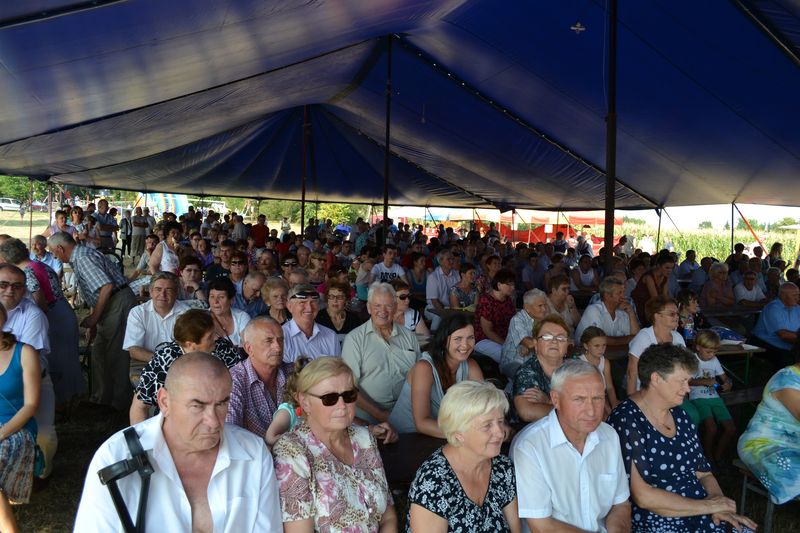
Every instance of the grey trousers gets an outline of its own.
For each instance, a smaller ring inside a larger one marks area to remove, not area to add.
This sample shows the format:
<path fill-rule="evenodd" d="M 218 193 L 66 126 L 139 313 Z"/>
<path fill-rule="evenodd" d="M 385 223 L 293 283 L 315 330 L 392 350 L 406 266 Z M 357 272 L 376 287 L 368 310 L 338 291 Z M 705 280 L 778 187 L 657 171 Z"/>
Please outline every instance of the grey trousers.
<path fill-rule="evenodd" d="M 91 397 L 94 402 L 112 406 L 118 410 L 128 411 L 132 400 L 132 389 L 129 377 L 130 355 L 122 348 L 125 334 L 125 330 L 129 312 L 136 304 L 136 299 L 130 288 L 124 288 L 110 297 L 97 326 L 97 333 L 92 346 L 92 370 L 93 376 Z"/>

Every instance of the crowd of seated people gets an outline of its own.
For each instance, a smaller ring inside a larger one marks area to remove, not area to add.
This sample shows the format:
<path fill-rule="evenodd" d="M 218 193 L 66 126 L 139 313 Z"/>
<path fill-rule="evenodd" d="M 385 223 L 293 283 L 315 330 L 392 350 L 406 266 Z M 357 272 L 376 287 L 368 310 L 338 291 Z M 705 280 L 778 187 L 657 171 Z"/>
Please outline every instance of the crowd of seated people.
<path fill-rule="evenodd" d="M 684 400 L 691 387 L 708 387 L 701 357 L 686 350 L 704 327 L 699 309 L 740 305 L 763 310 L 752 333 L 777 371 L 792 362 L 800 323 L 800 290 L 787 276 L 779 247 L 761 260 L 738 249 L 725 263 L 688 253 L 684 262 L 665 250 L 652 256 L 619 243 L 610 273 L 587 239 L 513 246 L 494 234 L 442 232 L 430 239 L 414 226 L 359 222 L 349 231 L 334 231 L 331 221 L 310 220 L 299 236 L 281 225 L 282 237 L 261 216 L 250 226 L 240 216 L 193 213 L 151 222 L 143 213 L 132 216 L 133 235 L 127 250 L 137 268 L 128 279 L 108 267 L 107 258 L 74 238 L 79 231 L 61 220 L 48 229 L 51 258 L 73 265 L 78 288 L 93 311 L 82 326 L 100 342 L 92 401 L 129 411 L 132 425 L 167 414 L 158 398 L 172 364 L 186 353 L 207 352 L 224 363 L 232 376 L 225 420 L 262 440 L 274 454 L 281 516 L 287 530 L 335 530 L 351 527 L 392 532 L 399 523 L 376 444 L 392 445 L 403 433 L 420 433 L 449 441 L 420 467 L 409 494 L 407 524 L 424 531 L 458 526 L 472 531 L 535 530 L 558 523 L 595 530 L 622 531 L 725 521 L 737 527 L 755 525 L 735 513 L 710 471 L 729 456 L 729 445 L 701 455 L 729 427 L 714 408 L 695 411 Z M 655 476 L 639 464 L 665 465 L 647 449 L 626 449 L 631 421 L 645 419 L 655 428 L 644 439 L 681 435 L 680 450 L 687 462 L 666 464 L 666 474 Z M 565 478 L 549 477 L 549 461 L 566 445 L 591 459 L 587 478 L 579 462 L 564 469 Z M 121 382 L 119 370 L 132 360 L 146 364 L 132 395 L 130 379 Z M 627 384 L 615 384 L 609 351 L 627 356 Z M 525 427 L 511 448 L 518 467 L 499 452 L 512 436 L 510 426 Z M 109 214 L 98 221 L 98 244 L 114 234 Z M 571 502 L 592 493 L 586 513 L 577 513 Z M 677 471 L 688 465 L 697 481 L 685 480 Z M 489 504 L 492 516 L 477 517 L 475 511 Z M 548 481 L 532 487 L 531 471 Z M 40 244 L 32 261 L 46 258 Z M 460 485 L 464 492 L 440 491 Z"/>

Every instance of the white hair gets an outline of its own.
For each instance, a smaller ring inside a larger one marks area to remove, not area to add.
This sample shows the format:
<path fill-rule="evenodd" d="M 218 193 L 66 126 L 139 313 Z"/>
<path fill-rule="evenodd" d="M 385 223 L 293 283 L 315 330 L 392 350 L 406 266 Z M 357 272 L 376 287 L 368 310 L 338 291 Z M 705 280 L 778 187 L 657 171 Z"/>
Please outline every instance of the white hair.
<path fill-rule="evenodd" d="M 567 381 L 572 378 L 594 375 L 598 375 L 602 378 L 598 369 L 593 365 L 581 359 L 568 359 L 552 373 L 550 384 L 550 390 L 560 392 Z"/>

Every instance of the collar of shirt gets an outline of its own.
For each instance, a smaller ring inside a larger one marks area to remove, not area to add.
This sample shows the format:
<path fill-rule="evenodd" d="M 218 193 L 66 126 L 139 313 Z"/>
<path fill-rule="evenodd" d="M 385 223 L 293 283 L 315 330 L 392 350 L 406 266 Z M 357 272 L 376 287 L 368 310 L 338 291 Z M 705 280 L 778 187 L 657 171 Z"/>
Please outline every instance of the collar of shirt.
<path fill-rule="evenodd" d="M 296 323 L 294 319 L 291 319 L 286 325 L 288 332 L 291 337 L 297 336 L 299 333 L 305 337 L 305 335 Z M 306 339 L 310 341 L 314 339 L 320 331 L 318 326 L 316 322 L 314 322 L 311 336 Z"/>
<path fill-rule="evenodd" d="M 366 334 L 373 333 L 377 335 L 383 337 L 374 327 L 371 319 L 365 323 Z M 389 337 L 394 337 L 398 335 L 398 324 L 393 323 L 392 331 Z"/>
<path fill-rule="evenodd" d="M 188 306 L 180 300 L 176 300 L 169 312 L 165 315 L 163 317 L 159 314 L 157 312 L 154 306 L 153 300 L 151 299 L 144 303 L 145 308 L 144 308 L 147 313 L 151 313 L 157 316 L 162 320 L 165 320 L 176 314 L 180 314 L 187 310 Z"/>
<path fill-rule="evenodd" d="M 547 422 L 549 426 L 549 435 L 550 447 L 553 448 L 564 445 L 568 445 L 577 451 L 572 444 L 568 440 L 559 421 L 556 409 L 552 409 L 547 418 Z M 580 454 L 582 459 L 588 456 L 591 452 L 599 443 L 600 437 L 596 430 L 587 435 L 584 445 L 583 453 Z"/>

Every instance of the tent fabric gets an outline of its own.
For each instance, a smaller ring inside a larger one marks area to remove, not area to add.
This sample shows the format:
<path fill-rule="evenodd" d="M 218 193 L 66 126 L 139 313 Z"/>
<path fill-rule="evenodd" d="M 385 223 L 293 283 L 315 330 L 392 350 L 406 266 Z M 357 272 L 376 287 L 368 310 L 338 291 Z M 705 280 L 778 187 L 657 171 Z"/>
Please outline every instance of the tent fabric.
<path fill-rule="evenodd" d="M 559 2 L 468 0 L 315 0 L 144 0 L 80 2 L 35 0 L 0 4 L 0 165 L 0 172 L 88 186 L 196 194 L 298 199 L 305 160 L 308 200 L 382 203 L 385 146 L 387 65 L 391 57 L 390 203 L 449 207 L 581 210 L 604 207 L 607 3 L 566 0 Z M 654 0 L 619 3 L 618 123 L 616 205 L 621 208 L 739 202 L 787 205 L 799 201 L 792 188 L 800 171 L 800 69 L 796 61 L 800 32 L 800 0 L 711 0 L 704 2 Z M 305 105 L 310 119 L 304 127 Z"/>

